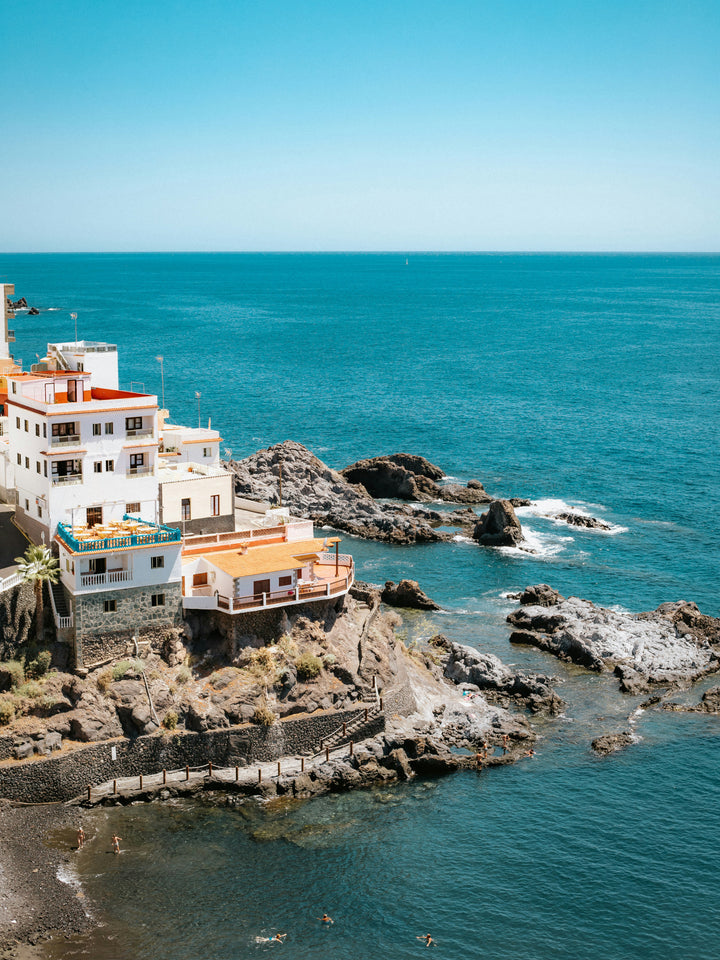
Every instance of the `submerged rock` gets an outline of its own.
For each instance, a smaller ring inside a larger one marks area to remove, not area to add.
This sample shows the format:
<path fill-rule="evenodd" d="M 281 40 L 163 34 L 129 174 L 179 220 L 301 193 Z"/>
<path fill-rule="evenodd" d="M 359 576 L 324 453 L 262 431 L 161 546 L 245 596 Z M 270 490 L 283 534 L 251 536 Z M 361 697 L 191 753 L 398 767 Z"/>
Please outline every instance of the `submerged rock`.
<path fill-rule="evenodd" d="M 521 524 L 516 515 L 512 504 L 507 500 L 493 500 L 487 512 L 483 513 L 473 533 L 473 537 L 481 546 L 516 546 L 524 540 Z"/>
<path fill-rule="evenodd" d="M 565 522 L 570 525 L 590 529 L 597 529 L 605 531 L 609 531 L 613 528 L 608 524 L 596 518 L 582 514 L 566 512 L 554 516 L 553 519 L 560 520 Z"/>
<path fill-rule="evenodd" d="M 615 734 L 609 734 L 603 735 L 593 740 L 591 745 L 593 750 L 600 755 L 605 756 L 629 746 L 633 742 L 633 738 L 631 734 L 626 732 Z"/>

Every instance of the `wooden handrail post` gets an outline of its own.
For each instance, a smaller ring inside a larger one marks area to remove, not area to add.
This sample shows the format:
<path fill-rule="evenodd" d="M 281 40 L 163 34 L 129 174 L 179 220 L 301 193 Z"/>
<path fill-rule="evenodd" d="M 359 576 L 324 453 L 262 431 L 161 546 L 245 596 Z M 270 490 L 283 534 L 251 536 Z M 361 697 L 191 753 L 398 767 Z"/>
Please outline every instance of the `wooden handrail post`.
<path fill-rule="evenodd" d="M 143 788 L 143 776 L 141 773 L 139 776 L 139 786 L 142 791 Z"/>
<path fill-rule="evenodd" d="M 368 709 L 366 706 L 365 711 L 365 722 L 369 721 L 368 720 Z"/>
<path fill-rule="evenodd" d="M 301 772 L 304 772 L 305 766 L 305 758 L 303 757 L 301 757 Z"/>
<path fill-rule="evenodd" d="M 262 781 L 262 768 L 258 768 L 258 783 L 260 784 Z"/>
<path fill-rule="evenodd" d="M 279 777 L 281 774 L 281 761 L 278 760 L 277 765 L 277 771 Z"/>
<path fill-rule="evenodd" d="M 113 794 L 117 794 L 117 781 L 116 778 L 113 782 Z"/>
<path fill-rule="evenodd" d="M 351 757 L 354 756 L 354 744 L 352 740 L 350 742 L 350 755 Z"/>
<path fill-rule="evenodd" d="M 163 784 L 165 785 L 167 782 L 167 772 L 165 768 L 163 768 Z"/>
<path fill-rule="evenodd" d="M 87 793 L 88 795 L 87 798 L 89 802 L 91 799 L 91 792 L 92 788 L 90 784 L 88 784 L 87 787 Z"/>
<path fill-rule="evenodd" d="M 239 779 L 239 766 L 236 765 L 235 768 L 235 777 L 236 783 Z"/>
<path fill-rule="evenodd" d="M 329 747 L 326 746 L 325 750 L 326 756 L 326 761 L 329 761 Z"/>
<path fill-rule="evenodd" d="M 208 761 L 208 777 L 212 777 L 213 768 L 212 763 L 212 761 Z"/>
<path fill-rule="evenodd" d="M 189 767 L 187 764 L 185 769 L 186 775 L 186 781 L 189 781 Z"/>

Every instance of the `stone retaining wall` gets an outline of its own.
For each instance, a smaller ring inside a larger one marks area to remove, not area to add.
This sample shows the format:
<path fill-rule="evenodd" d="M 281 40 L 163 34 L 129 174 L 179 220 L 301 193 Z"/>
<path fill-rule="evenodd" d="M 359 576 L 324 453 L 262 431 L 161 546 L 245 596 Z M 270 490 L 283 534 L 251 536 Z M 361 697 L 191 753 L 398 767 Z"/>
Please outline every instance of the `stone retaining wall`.
<path fill-rule="evenodd" d="M 88 784 L 97 785 L 115 779 L 170 770 L 201 766 L 211 761 L 218 766 L 248 765 L 254 762 L 264 762 L 321 750 L 320 741 L 348 722 L 364 714 L 364 708 L 282 720 L 269 727 L 247 725 L 200 733 L 162 733 L 130 740 L 120 739 L 85 746 L 65 755 L 42 760 L 0 764 L 0 797 L 16 801 L 38 803 L 69 800 L 84 793 Z M 381 714 L 372 717 L 351 735 L 353 740 L 367 739 L 385 730 L 385 716 Z M 111 760 L 112 746 L 116 748 L 117 760 Z"/>

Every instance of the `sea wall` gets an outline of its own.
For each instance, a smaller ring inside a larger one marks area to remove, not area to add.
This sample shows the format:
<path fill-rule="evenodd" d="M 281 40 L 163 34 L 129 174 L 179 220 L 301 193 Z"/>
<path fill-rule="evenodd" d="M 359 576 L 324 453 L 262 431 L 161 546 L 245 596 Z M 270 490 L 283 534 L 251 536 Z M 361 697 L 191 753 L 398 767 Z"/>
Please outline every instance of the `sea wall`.
<path fill-rule="evenodd" d="M 89 745 L 60 756 L 38 760 L 0 764 L 0 797 L 14 801 L 37 803 L 69 800 L 84 793 L 88 784 L 96 785 L 115 779 L 203 765 L 211 761 L 218 766 L 244 765 L 317 752 L 321 749 L 321 740 L 337 730 L 340 726 L 364 715 L 364 707 L 351 710 L 288 718 L 266 727 L 251 724 L 200 733 L 161 733 L 132 740 L 118 739 Z M 345 738 L 359 741 L 385 731 L 385 714 L 376 714 Z M 112 748 L 116 750 L 116 760 L 112 759 Z"/>

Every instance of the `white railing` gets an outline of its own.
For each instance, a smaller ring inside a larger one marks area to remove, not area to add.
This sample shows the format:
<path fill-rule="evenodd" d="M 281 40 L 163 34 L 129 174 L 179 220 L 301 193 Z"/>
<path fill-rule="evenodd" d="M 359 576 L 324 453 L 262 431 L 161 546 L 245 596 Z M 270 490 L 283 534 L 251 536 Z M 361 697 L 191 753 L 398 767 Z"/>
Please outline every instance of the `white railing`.
<path fill-rule="evenodd" d="M 80 574 L 81 587 L 102 586 L 108 584 L 127 582 L 131 581 L 131 572 L 126 570 L 121 570 L 98 574 Z"/>
<path fill-rule="evenodd" d="M 346 566 L 351 566 L 353 562 L 351 555 L 341 554 L 336 555 L 334 552 L 322 552 L 318 554 L 320 564 L 325 565 L 333 565 L 337 562 L 339 565 Z"/>
<path fill-rule="evenodd" d="M 49 589 L 51 605 L 56 626 L 59 630 L 72 628 L 73 624 L 73 618 L 72 614 L 66 617 L 60 617 L 58 614 L 53 593 L 52 584 L 49 584 L 50 589 Z"/>
<path fill-rule="evenodd" d="M 80 444 L 80 438 L 79 434 L 72 434 L 74 435 L 52 436 L 51 439 L 51 446 L 58 446 L 74 444 Z"/>
<path fill-rule="evenodd" d="M 154 434 L 153 428 L 144 428 L 142 429 L 128 429 L 126 432 L 127 437 L 132 438 L 137 438 L 150 437 Z"/>
<path fill-rule="evenodd" d="M 21 574 L 17 573 L 16 574 L 12 574 L 6 578 L 0 581 L 0 593 L 13 588 L 23 582 L 23 578 Z"/>
<path fill-rule="evenodd" d="M 154 469 L 150 466 L 144 466 L 142 467 L 132 467 L 128 469 L 127 473 L 127 477 L 131 478 L 139 476 L 143 476 L 152 475 Z"/>
<path fill-rule="evenodd" d="M 60 485 L 82 484 L 82 474 L 69 474 L 71 475 L 59 476 L 52 476 L 52 486 Z"/>

